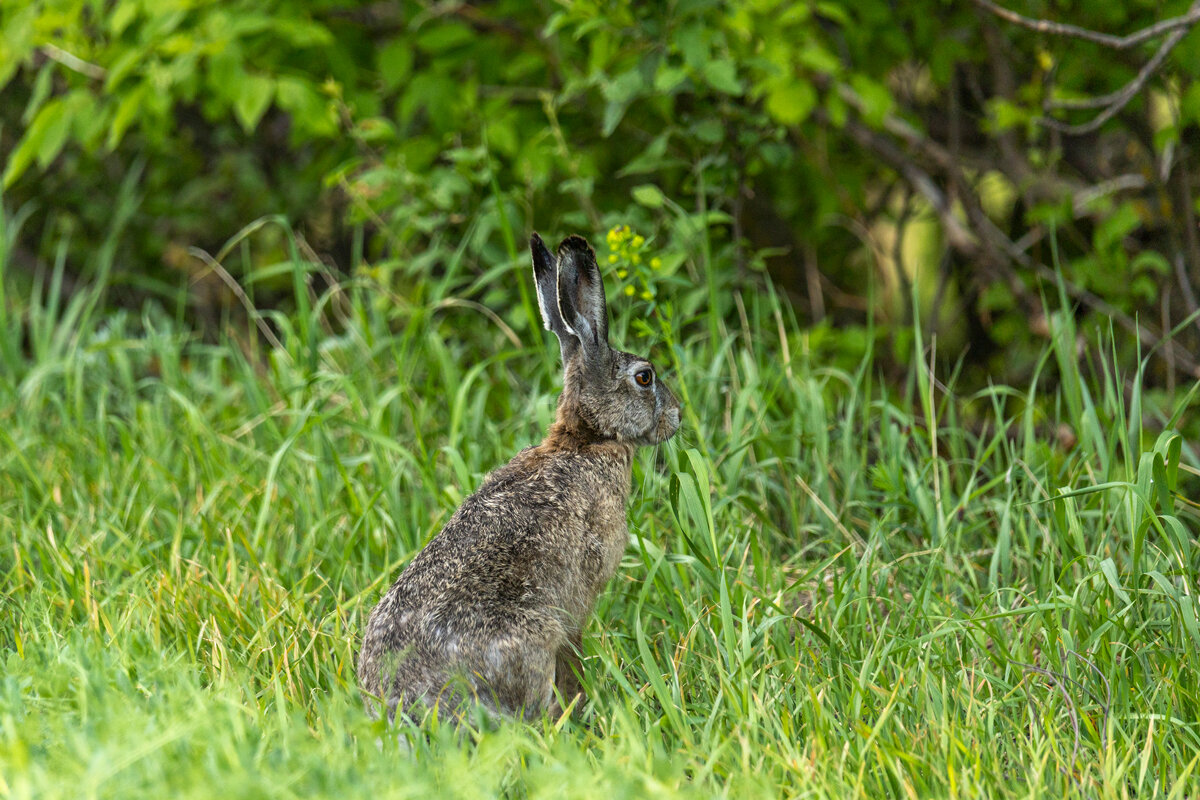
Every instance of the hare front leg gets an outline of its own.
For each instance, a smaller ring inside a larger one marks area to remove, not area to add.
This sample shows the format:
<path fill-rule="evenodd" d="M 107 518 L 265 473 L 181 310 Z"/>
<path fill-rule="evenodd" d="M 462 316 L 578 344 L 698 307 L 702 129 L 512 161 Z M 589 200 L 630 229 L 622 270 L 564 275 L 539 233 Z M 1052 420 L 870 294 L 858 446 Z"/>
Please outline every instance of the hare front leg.
<path fill-rule="evenodd" d="M 555 664 L 555 687 L 563 708 L 569 706 L 578 695 L 578 701 L 575 706 L 575 711 L 581 709 L 587 697 L 579 681 L 582 674 L 581 647 L 582 632 L 573 633 L 557 650 Z"/>

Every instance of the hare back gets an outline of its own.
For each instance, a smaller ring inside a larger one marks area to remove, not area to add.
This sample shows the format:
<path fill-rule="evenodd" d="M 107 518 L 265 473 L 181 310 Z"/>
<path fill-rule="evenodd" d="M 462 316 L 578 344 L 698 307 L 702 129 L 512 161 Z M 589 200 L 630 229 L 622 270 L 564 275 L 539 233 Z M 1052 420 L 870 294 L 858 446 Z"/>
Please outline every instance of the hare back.
<path fill-rule="evenodd" d="M 461 701 L 463 689 L 446 689 L 465 681 L 467 690 L 500 711 L 530 713 L 553 707 L 553 685 L 569 679 L 556 674 L 556 665 L 573 660 L 570 651 L 599 593 L 615 571 L 627 540 L 625 505 L 629 489 L 632 447 L 606 442 L 574 450 L 541 446 L 527 449 L 487 477 L 477 492 L 465 500 L 438 535 L 410 562 L 371 615 L 360 658 L 359 678 L 367 692 L 389 698 L 389 705 Z"/>

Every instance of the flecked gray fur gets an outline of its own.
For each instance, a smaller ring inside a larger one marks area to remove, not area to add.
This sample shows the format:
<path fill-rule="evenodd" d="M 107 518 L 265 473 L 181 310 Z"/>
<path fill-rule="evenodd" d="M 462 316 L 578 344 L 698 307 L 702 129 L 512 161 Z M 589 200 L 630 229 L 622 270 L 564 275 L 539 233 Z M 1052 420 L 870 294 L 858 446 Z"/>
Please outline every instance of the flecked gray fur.
<path fill-rule="evenodd" d="M 678 429 L 681 407 L 645 359 L 609 348 L 603 284 L 593 251 L 580 236 L 567 237 L 553 255 L 535 233 L 531 240 L 535 282 L 544 325 L 558 336 L 564 364 L 564 385 L 554 421 L 544 440 L 488 475 L 477 492 L 466 499 L 445 526 L 407 566 L 371 614 L 359 658 L 358 678 L 371 714 L 385 701 L 389 715 L 437 704 L 452 712 L 473 698 L 494 711 L 531 718 L 545 712 L 556 714 L 582 692 L 578 682 L 581 633 L 598 595 L 615 572 L 627 542 L 626 505 L 630 490 L 632 457 L 637 446 L 664 442 Z"/>

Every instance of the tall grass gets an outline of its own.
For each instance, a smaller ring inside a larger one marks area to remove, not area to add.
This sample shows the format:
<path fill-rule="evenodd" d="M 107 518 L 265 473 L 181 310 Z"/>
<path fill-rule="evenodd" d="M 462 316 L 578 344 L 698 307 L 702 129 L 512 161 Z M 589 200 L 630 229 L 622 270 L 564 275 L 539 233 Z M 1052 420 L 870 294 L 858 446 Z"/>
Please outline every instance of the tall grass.
<path fill-rule="evenodd" d="M 0 274 L 0 507 L 4 674 L 0 682 L 0 794 L 11 796 L 545 797 L 684 796 L 1195 796 L 1200 789 L 1198 453 L 1178 434 L 1197 405 L 1194 385 L 1167 397 L 1146 390 L 1141 366 L 1124 372 L 1111 356 L 1112 331 L 1077 331 L 1067 310 L 1049 309 L 1053 336 L 1030 384 L 961 394 L 917 327 L 906 384 L 883 384 L 873 351 L 851 373 L 823 367 L 786 304 L 768 289 L 737 294 L 738 310 L 713 307 L 736 288 L 701 279 L 680 295 L 657 352 L 686 398 L 687 427 L 671 445 L 643 452 L 635 468 L 630 548 L 584 639 L 588 705 L 580 718 L 459 732 L 433 721 L 393 736 L 363 715 L 352 677 L 358 637 L 379 594 L 487 471 L 538 438 L 553 416 L 558 353 L 535 327 L 523 254 L 511 246 L 471 289 L 492 308 L 456 299 L 458 261 L 450 251 L 440 276 L 391 296 L 363 271 L 334 283 L 300 256 L 247 278 L 249 304 L 255 283 L 284 279 L 295 291 L 297 312 L 258 320 L 277 345 L 234 324 L 216 343 L 184 328 L 164 311 L 102 312 L 101 286 L 66 297 L 59 268 L 27 292 Z M 637 303 L 612 298 L 616 341 L 635 351 Z M 5 216 L 4 243 L 22 219 Z M 239 257 L 241 238 L 217 259 Z"/>

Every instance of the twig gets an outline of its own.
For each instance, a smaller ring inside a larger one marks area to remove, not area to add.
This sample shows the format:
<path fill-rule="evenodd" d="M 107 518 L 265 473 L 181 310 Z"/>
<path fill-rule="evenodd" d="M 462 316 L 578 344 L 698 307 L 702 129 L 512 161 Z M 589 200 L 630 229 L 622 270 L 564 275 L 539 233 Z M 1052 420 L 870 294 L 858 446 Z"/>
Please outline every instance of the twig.
<path fill-rule="evenodd" d="M 205 251 L 197 247 L 189 247 L 186 252 L 204 263 L 206 267 L 221 279 L 239 300 L 259 330 L 278 352 L 282 353 L 290 362 L 291 356 L 264 320 L 236 279 L 215 259 Z"/>
<path fill-rule="evenodd" d="M 1159 22 L 1123 37 L 1090 30 L 1077 26 L 1026 17 L 996 4 L 990 0 L 972 0 L 978 6 L 1007 21 L 1038 32 L 1077 38 L 1119 50 L 1130 48 L 1169 32 L 1191 27 L 1195 22 L 1200 21 L 1200 7 L 1194 4 L 1186 14 Z"/>
<path fill-rule="evenodd" d="M 1176 277 L 1182 292 L 1187 311 L 1191 314 L 1196 314 L 1200 309 L 1196 297 L 1185 269 L 1183 255 L 1177 252 L 1174 262 Z M 1193 322 L 1200 331 L 1200 316 Z"/>
<path fill-rule="evenodd" d="M 1136 77 L 1115 93 L 1088 100 L 1065 100 L 1048 103 L 1048 108 L 1079 109 L 1104 108 L 1099 114 L 1088 122 L 1075 125 L 1070 125 L 1049 117 L 1040 117 L 1037 122 L 1047 127 L 1069 135 L 1083 135 L 1096 130 L 1120 111 L 1142 90 L 1150 78 L 1158 69 L 1171 51 L 1191 29 L 1187 27 L 1181 27 L 1172 31 L 1149 61 L 1145 64 Z M 1192 4 L 1189 14 L 1200 10 L 1200 0 Z"/>
<path fill-rule="evenodd" d="M 41 52 L 48 58 L 74 71 L 96 80 L 102 80 L 107 76 L 107 72 L 103 67 L 86 61 L 52 44 L 43 44 L 40 48 Z"/>
<path fill-rule="evenodd" d="M 916 165 L 896 144 L 854 120 L 848 119 L 842 129 L 864 148 L 874 153 L 905 179 L 916 191 L 924 196 L 938 216 L 949 244 L 968 258 L 985 258 L 994 262 L 996 252 L 1023 268 L 1032 271 L 1042 279 L 1055 284 L 1061 279 L 1068 295 L 1095 311 L 1108 317 L 1135 335 L 1148 347 L 1155 347 L 1163 341 L 1163 335 L 1147 327 L 1093 293 L 1068 281 L 1055 271 L 1030 257 L 979 209 L 977 199 L 969 190 L 963 190 L 961 199 L 975 229 L 967 228 L 954 213 L 946 195 L 929 174 Z M 905 140 L 944 169 L 951 179 L 966 187 L 965 180 L 949 153 L 897 118 L 884 119 L 884 128 L 889 131 L 898 130 Z M 1174 342 L 1166 342 L 1166 348 L 1191 377 L 1200 378 L 1200 365 Z M 1010 270 L 1005 274 L 1011 289 L 1020 296 L 1027 293 L 1018 276 Z M 830 122 L 823 109 L 814 110 L 814 118 L 826 125 Z"/>

